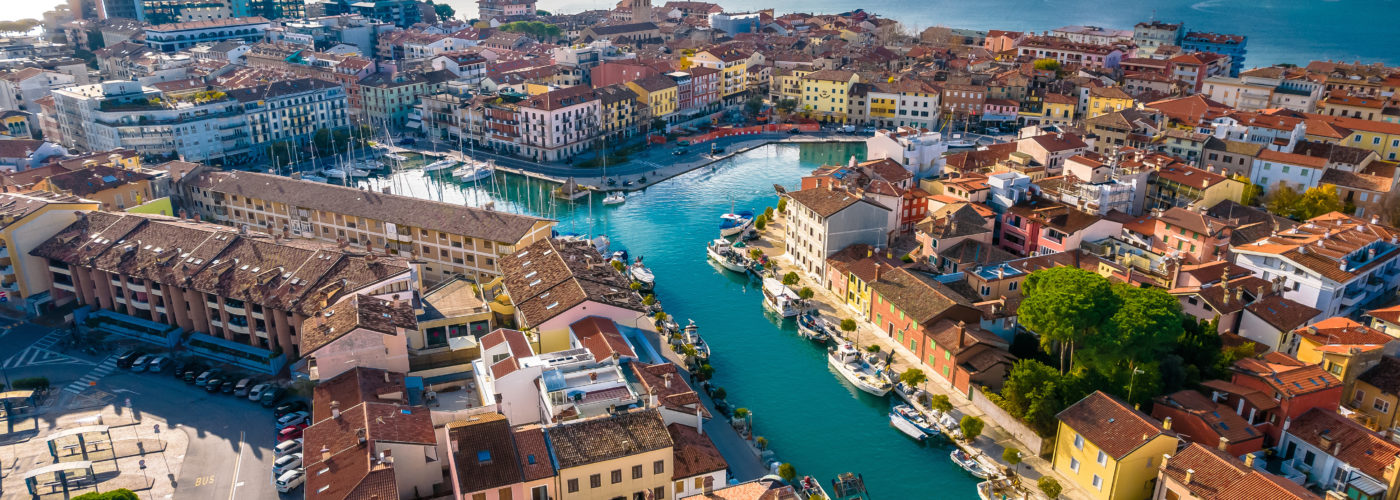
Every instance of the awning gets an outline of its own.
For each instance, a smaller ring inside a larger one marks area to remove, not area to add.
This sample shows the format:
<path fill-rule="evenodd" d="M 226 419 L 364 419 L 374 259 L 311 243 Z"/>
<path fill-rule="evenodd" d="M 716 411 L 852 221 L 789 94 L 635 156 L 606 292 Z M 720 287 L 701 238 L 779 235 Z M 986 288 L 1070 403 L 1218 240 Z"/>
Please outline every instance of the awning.
<path fill-rule="evenodd" d="M 1358 474 L 1349 481 L 1348 485 L 1355 488 L 1368 496 L 1376 496 L 1386 491 L 1385 485 L 1369 477 Z"/>

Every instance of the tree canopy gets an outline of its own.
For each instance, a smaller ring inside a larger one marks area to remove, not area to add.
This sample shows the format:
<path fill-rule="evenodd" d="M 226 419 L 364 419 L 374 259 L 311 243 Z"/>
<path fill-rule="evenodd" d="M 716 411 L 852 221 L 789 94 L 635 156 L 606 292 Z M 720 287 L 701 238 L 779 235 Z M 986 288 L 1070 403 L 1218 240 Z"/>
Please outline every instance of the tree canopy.
<path fill-rule="evenodd" d="M 499 29 L 503 31 L 515 32 L 527 34 L 541 40 L 556 38 L 560 35 L 562 31 L 557 25 L 545 23 L 537 21 L 517 21 L 501 25 Z"/>
<path fill-rule="evenodd" d="M 1060 370 L 1066 372 L 1073 363 L 1072 352 L 1076 345 L 1096 332 L 1102 325 L 1102 319 L 1111 316 L 1118 306 L 1119 300 L 1109 283 L 1102 277 L 1075 267 L 1062 266 L 1038 271 L 1027 277 L 1022 285 L 1023 300 L 1018 310 L 1020 324 L 1041 335 L 1041 346 L 1048 352 L 1058 345 L 1060 352 Z"/>
<path fill-rule="evenodd" d="M 1280 186 L 1269 195 L 1266 204 L 1267 209 L 1274 214 L 1299 220 L 1306 220 L 1335 211 L 1346 212 L 1346 204 L 1340 200 L 1336 186 L 1329 184 L 1324 184 L 1317 187 L 1311 188 L 1301 193 L 1288 186 Z"/>

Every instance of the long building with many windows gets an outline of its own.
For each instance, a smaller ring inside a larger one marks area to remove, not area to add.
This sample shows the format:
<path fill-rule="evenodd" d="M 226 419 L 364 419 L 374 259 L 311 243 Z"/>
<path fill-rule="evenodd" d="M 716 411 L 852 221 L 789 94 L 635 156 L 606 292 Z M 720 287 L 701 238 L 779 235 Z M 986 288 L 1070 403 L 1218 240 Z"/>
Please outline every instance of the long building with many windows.
<path fill-rule="evenodd" d="M 416 257 L 425 262 L 424 280 L 435 282 L 458 275 L 480 282 L 502 275 L 498 257 L 514 252 L 516 248 L 549 237 L 554 224 L 551 220 L 308 181 L 260 173 L 213 171 L 187 176 L 176 183 L 180 206 L 204 219 L 286 237 L 340 242 L 351 248 L 385 250 L 403 257 Z"/>
<path fill-rule="evenodd" d="M 347 97 L 345 89 L 335 83 L 313 78 L 303 78 L 232 90 L 227 94 L 241 104 L 247 124 L 247 137 L 255 144 L 262 145 L 280 141 L 291 141 L 303 146 L 310 141 L 317 130 L 324 129 L 332 130 L 348 126 Z M 265 153 L 264 148 L 254 148 L 253 154 L 258 155 Z"/>
<path fill-rule="evenodd" d="M 52 279 L 51 292 L 56 304 L 77 303 L 209 335 L 234 344 L 264 350 L 267 357 L 283 351 L 291 358 L 299 357 L 299 332 L 303 321 L 345 298 L 359 294 L 389 297 L 402 293 L 405 298 L 416 288 L 408 263 L 380 252 L 356 252 L 320 242 L 284 239 L 277 235 L 257 234 L 218 225 L 170 217 L 124 213 L 94 212 L 85 214 L 29 253 L 47 260 Z"/>

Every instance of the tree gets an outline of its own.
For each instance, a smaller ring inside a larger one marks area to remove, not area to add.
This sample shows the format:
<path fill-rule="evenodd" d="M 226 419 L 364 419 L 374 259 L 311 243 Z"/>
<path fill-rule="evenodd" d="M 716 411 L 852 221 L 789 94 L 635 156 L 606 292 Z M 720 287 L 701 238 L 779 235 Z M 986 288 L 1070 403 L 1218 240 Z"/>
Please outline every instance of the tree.
<path fill-rule="evenodd" d="M 1061 373 L 1066 373 L 1073 364 L 1073 351 L 1075 346 L 1099 330 L 1103 318 L 1110 317 L 1117 308 L 1119 300 L 1108 281 L 1103 277 L 1076 267 L 1055 267 L 1034 272 L 1026 278 L 1022 286 L 1023 300 L 1018 310 L 1019 322 L 1028 329 L 1041 335 L 1041 346 L 1048 354 L 1058 344 Z"/>
<path fill-rule="evenodd" d="M 1047 496 L 1052 499 L 1058 498 L 1062 492 L 1062 486 L 1053 477 L 1047 476 L 1042 476 L 1037 482 L 1038 489 Z"/>
<path fill-rule="evenodd" d="M 787 205 L 787 197 L 782 197 L 784 198 L 780 198 L 777 204 L 777 211 L 780 213 L 785 213 Z"/>
<path fill-rule="evenodd" d="M 800 276 L 795 272 L 789 272 L 782 278 L 782 283 L 789 286 L 794 285 L 800 282 Z"/>
<path fill-rule="evenodd" d="M 1349 213 L 1345 205 L 1340 199 L 1336 185 L 1323 184 L 1316 187 L 1308 189 L 1303 195 L 1295 211 L 1294 216 L 1302 220 L 1310 219 L 1333 212 L 1340 212 Z"/>
<path fill-rule="evenodd" d="M 980 418 L 969 415 L 964 415 L 960 421 L 959 426 L 964 438 L 968 441 L 973 441 L 977 439 L 983 431 L 985 424 Z"/>
<path fill-rule="evenodd" d="M 803 287 L 797 292 L 800 299 L 806 300 L 810 300 L 815 296 L 815 292 L 809 287 Z"/>
<path fill-rule="evenodd" d="M 714 368 L 710 364 L 706 363 L 701 365 L 696 369 L 695 374 L 698 380 L 704 381 L 708 380 L 712 377 L 714 372 Z"/>
<path fill-rule="evenodd" d="M 1254 206 L 1259 202 L 1263 192 L 1263 187 L 1259 185 L 1252 183 L 1248 177 L 1240 174 L 1236 174 L 1231 178 L 1245 185 L 1241 198 L 1240 203 L 1249 206 Z"/>
<path fill-rule="evenodd" d="M 929 379 L 926 375 L 920 368 L 910 367 L 899 375 L 899 381 L 912 388 L 919 388 Z"/>
<path fill-rule="evenodd" d="M 1286 185 L 1281 185 L 1266 196 L 1266 207 L 1270 212 L 1283 217 L 1291 217 L 1295 208 L 1301 200 L 1301 195 L 1294 189 Z"/>
<path fill-rule="evenodd" d="M 35 19 L 22 19 L 14 21 L 0 21 L 0 32 L 9 33 L 22 33 L 30 31 L 30 30 L 42 23 Z"/>
<path fill-rule="evenodd" d="M 615 260 L 611 262 L 613 268 L 619 272 L 624 271 L 625 265 L 620 261 Z"/>
<path fill-rule="evenodd" d="M 777 110 L 785 114 L 791 114 L 797 109 L 798 103 L 796 99 L 782 99 L 776 103 Z"/>
<path fill-rule="evenodd" d="M 767 207 L 764 212 L 763 214 L 768 220 L 772 220 L 774 217 L 774 208 L 772 207 Z"/>
<path fill-rule="evenodd" d="M 766 449 L 768 442 L 767 438 L 761 436 L 755 437 L 755 443 L 760 450 Z"/>
<path fill-rule="evenodd" d="M 756 229 L 761 231 L 765 229 L 767 224 L 767 217 L 760 213 L 754 220 L 754 226 Z"/>
<path fill-rule="evenodd" d="M 722 387 L 717 387 L 712 391 L 711 396 L 712 400 L 723 400 L 726 398 L 727 394 L 726 390 Z"/>
<path fill-rule="evenodd" d="M 1067 406 L 1063 394 L 1064 376 L 1048 365 L 1032 359 L 1024 359 L 1016 362 L 1010 371 L 1000 394 L 993 398 L 993 402 L 1034 429 L 1043 436 L 1053 435 L 1057 425 L 1056 414 Z"/>
<path fill-rule="evenodd" d="M 754 94 L 747 98 L 744 104 L 744 109 L 747 114 L 751 116 L 756 116 L 762 108 L 763 104 L 763 98 L 756 94 Z"/>
<path fill-rule="evenodd" d="M 782 463 L 778 469 L 778 475 L 786 482 L 790 483 L 796 479 L 796 471 L 794 466 L 790 463 Z"/>
<path fill-rule="evenodd" d="M 947 395 L 941 394 L 935 394 L 930 397 L 930 408 L 941 413 L 947 413 L 953 410 L 954 408 Z"/>
<path fill-rule="evenodd" d="M 433 4 L 433 8 L 435 13 L 439 19 L 450 19 L 455 17 L 455 10 L 450 5 L 444 4 Z"/>
<path fill-rule="evenodd" d="M 549 11 L 543 10 L 538 10 L 537 8 L 536 15 L 540 17 L 545 17 L 552 16 L 552 15 Z"/>
<path fill-rule="evenodd" d="M 1038 70 L 1053 71 L 1058 72 L 1061 67 L 1060 63 L 1056 59 L 1039 59 L 1033 62 L 1034 68 Z"/>
<path fill-rule="evenodd" d="M 28 378 L 22 378 L 12 381 L 12 388 L 18 390 L 33 390 L 41 392 L 47 390 L 50 386 L 50 381 L 45 377 L 30 377 Z"/>
<path fill-rule="evenodd" d="M 72 500 L 139 500 L 139 495 L 128 489 L 118 489 L 106 492 L 92 492 L 74 497 Z"/>
<path fill-rule="evenodd" d="M 840 329 L 849 334 L 855 332 L 857 329 L 857 324 L 855 320 L 850 318 L 844 318 L 840 323 Z"/>
<path fill-rule="evenodd" d="M 1018 465 L 1022 462 L 1022 459 L 1020 450 L 1014 447 L 1009 447 L 1004 449 L 1002 456 L 1002 460 L 1014 467 Z"/>
<path fill-rule="evenodd" d="M 650 306 L 656 303 L 656 298 L 654 294 L 647 294 L 643 299 L 643 305 Z"/>
<path fill-rule="evenodd" d="M 1159 288 L 1142 288 L 1120 283 L 1111 288 L 1119 303 L 1116 311 L 1108 319 L 1098 333 L 1084 342 L 1085 347 L 1081 363 L 1106 375 L 1125 369 L 1131 372 L 1146 363 L 1157 361 L 1170 350 L 1176 340 L 1181 338 L 1184 330 L 1180 303 L 1178 299 Z"/>
<path fill-rule="evenodd" d="M 749 255 L 750 259 L 757 261 L 762 260 L 764 254 L 762 250 L 758 248 L 750 248 Z"/>

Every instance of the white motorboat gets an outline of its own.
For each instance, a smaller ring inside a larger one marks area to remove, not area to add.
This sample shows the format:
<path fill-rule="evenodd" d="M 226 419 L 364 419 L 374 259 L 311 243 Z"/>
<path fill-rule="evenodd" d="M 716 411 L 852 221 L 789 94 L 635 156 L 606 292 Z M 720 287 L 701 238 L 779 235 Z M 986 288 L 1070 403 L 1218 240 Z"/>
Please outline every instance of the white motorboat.
<path fill-rule="evenodd" d="M 970 474 L 980 479 L 987 479 L 992 475 L 976 458 L 966 453 L 960 449 L 954 449 L 950 454 L 950 459 L 957 465 Z"/>
<path fill-rule="evenodd" d="M 619 191 L 615 191 L 610 193 L 603 199 L 602 203 L 605 205 L 618 205 L 626 202 L 626 195 Z"/>
<path fill-rule="evenodd" d="M 740 233 L 749 227 L 752 223 L 754 219 L 754 212 L 746 210 L 744 211 L 734 212 L 723 214 L 721 218 L 720 232 L 721 236 L 726 237 L 732 236 Z"/>
<path fill-rule="evenodd" d="M 327 168 L 320 171 L 324 176 L 330 179 L 337 180 L 344 180 L 347 176 L 346 172 L 343 170 L 335 168 Z"/>
<path fill-rule="evenodd" d="M 693 320 L 689 320 L 688 324 L 683 330 L 683 337 L 686 343 L 691 345 L 695 348 L 698 357 L 704 360 L 708 360 L 711 353 L 710 347 L 698 333 L 698 327 Z"/>
<path fill-rule="evenodd" d="M 643 289 L 651 290 L 654 286 L 654 273 L 643 265 L 641 257 L 637 257 L 632 265 L 628 269 L 628 275 L 634 280 L 640 283 Z"/>
<path fill-rule="evenodd" d="M 882 373 L 868 363 L 862 353 L 857 350 L 852 343 L 843 342 L 829 352 L 828 361 L 847 381 L 861 390 L 870 394 L 882 397 L 887 395 L 892 388 L 892 384 L 883 377 Z"/>
<path fill-rule="evenodd" d="M 435 172 L 450 169 L 456 166 L 458 162 L 456 160 L 448 159 L 442 159 L 423 166 L 423 172 Z"/>
<path fill-rule="evenodd" d="M 916 440 L 924 440 L 927 436 L 924 432 L 896 411 L 892 409 L 889 414 L 890 423 L 895 428 L 907 436 Z"/>
<path fill-rule="evenodd" d="M 829 323 L 817 313 L 813 312 L 808 312 L 798 316 L 797 322 L 798 332 L 801 337 L 820 342 L 824 342 L 831 337 Z"/>
<path fill-rule="evenodd" d="M 785 318 L 797 316 L 801 311 L 799 305 L 801 298 L 787 286 L 775 278 L 765 277 L 762 284 L 762 289 L 765 307 Z"/>
<path fill-rule="evenodd" d="M 395 153 L 388 153 L 384 155 L 385 158 L 398 162 L 408 161 L 408 158 L 402 155 Z"/>
<path fill-rule="evenodd" d="M 892 412 L 899 415 L 902 419 L 908 422 L 920 430 L 925 436 L 936 436 L 942 433 L 929 419 L 913 406 L 906 404 L 901 404 L 893 407 Z"/>
<path fill-rule="evenodd" d="M 483 180 L 489 178 L 493 175 L 494 170 L 490 165 L 485 163 L 472 162 L 455 169 L 452 174 L 455 180 L 462 182 L 473 182 Z"/>
<path fill-rule="evenodd" d="M 304 180 L 314 182 L 325 183 L 329 182 L 329 178 L 309 173 L 303 173 L 301 176 L 301 180 Z"/>
<path fill-rule="evenodd" d="M 717 262 L 727 270 L 740 273 L 746 273 L 748 258 L 742 255 L 732 247 L 732 243 L 725 239 L 721 238 L 711 241 L 707 246 L 707 253 L 709 257 Z"/>
<path fill-rule="evenodd" d="M 803 476 L 799 482 L 795 485 L 799 493 L 799 497 L 804 500 L 813 499 L 826 500 L 830 498 L 819 481 L 810 476 Z"/>

